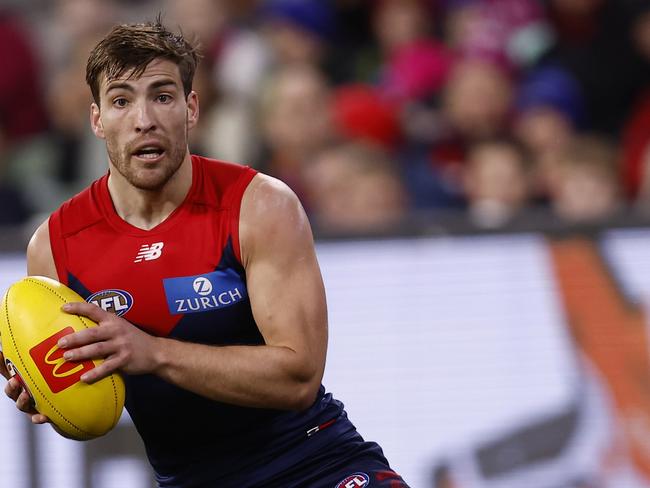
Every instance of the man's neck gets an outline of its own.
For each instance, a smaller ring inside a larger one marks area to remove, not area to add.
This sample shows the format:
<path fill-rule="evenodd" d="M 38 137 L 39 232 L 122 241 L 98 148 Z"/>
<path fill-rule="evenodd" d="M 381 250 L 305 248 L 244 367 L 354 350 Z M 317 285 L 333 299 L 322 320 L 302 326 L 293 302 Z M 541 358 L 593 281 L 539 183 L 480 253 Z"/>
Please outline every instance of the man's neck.
<path fill-rule="evenodd" d="M 136 227 L 145 230 L 150 230 L 164 221 L 183 201 L 190 190 L 192 182 L 192 165 L 191 156 L 187 154 L 179 169 L 161 189 L 153 191 L 139 189 L 131 185 L 111 164 L 111 170 L 108 180 L 108 189 L 116 212 L 123 220 Z"/>

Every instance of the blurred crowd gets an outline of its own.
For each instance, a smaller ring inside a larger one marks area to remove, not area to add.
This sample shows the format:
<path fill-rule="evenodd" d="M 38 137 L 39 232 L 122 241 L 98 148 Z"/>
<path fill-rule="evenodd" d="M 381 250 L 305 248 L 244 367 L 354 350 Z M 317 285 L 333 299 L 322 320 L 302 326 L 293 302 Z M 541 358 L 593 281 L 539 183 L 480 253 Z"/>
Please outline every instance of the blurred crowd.
<path fill-rule="evenodd" d="M 84 81 L 86 59 L 91 48 L 115 23 L 151 20 L 161 11 L 165 25 L 197 38 L 204 54 L 194 84 L 201 101 L 201 123 L 190 136 L 193 153 L 253 166 L 286 182 L 299 196 L 317 228 L 331 232 L 370 232 L 389 229 L 410 215 L 453 211 L 483 228 L 501 227 L 539 209 L 567 222 L 594 222 L 650 205 L 650 0 L 47 0 L 0 0 L 0 224 L 22 224 L 41 217 L 107 170 L 104 144 L 92 135 L 88 123 L 91 95 Z"/>

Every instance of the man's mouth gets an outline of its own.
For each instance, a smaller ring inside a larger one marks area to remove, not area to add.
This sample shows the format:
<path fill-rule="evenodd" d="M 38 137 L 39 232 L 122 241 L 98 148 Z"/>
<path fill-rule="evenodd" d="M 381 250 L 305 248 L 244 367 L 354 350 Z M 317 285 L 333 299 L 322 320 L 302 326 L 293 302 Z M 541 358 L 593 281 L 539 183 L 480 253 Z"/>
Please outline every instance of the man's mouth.
<path fill-rule="evenodd" d="M 163 155 L 164 151 L 162 148 L 154 146 L 145 146 L 133 152 L 133 155 L 141 159 L 154 160 L 158 158 Z"/>

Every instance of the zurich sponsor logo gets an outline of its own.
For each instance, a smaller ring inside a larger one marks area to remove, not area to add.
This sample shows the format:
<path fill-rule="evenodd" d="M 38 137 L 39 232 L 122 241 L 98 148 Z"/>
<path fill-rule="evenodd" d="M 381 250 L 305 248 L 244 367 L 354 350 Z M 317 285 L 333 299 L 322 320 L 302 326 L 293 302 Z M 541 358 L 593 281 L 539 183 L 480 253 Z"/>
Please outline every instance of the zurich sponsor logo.
<path fill-rule="evenodd" d="M 169 310 L 173 314 L 180 314 L 204 312 L 231 306 L 247 298 L 247 291 L 243 280 L 234 270 L 226 269 L 200 275 L 182 277 L 168 278 L 163 280 L 164 287 Z"/>
<path fill-rule="evenodd" d="M 370 485 L 370 480 L 369 476 L 365 473 L 358 472 L 348 476 L 337 484 L 334 488 L 353 488 L 366 487 Z"/>
<path fill-rule="evenodd" d="M 202 296 L 209 295 L 212 291 L 212 285 L 210 280 L 202 276 L 197 278 L 193 282 L 193 288 L 195 292 Z"/>
<path fill-rule="evenodd" d="M 94 304 L 107 311 L 115 314 L 121 316 L 128 312 L 131 308 L 133 304 L 133 299 L 130 293 L 126 291 L 117 289 L 109 289 L 97 292 L 93 294 L 86 299 L 87 302 Z"/>

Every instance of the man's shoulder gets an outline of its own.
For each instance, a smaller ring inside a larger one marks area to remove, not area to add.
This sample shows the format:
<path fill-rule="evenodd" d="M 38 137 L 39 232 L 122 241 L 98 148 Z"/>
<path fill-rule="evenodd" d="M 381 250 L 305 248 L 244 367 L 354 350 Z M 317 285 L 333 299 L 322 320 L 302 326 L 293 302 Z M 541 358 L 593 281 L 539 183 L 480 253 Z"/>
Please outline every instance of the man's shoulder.
<path fill-rule="evenodd" d="M 281 220 L 296 218 L 296 212 L 303 213 L 303 208 L 297 195 L 286 183 L 279 179 L 263 173 L 257 173 L 248 185 L 242 199 L 242 219 L 246 222 L 254 222 L 256 226 L 263 222 L 270 223 L 280 219 Z"/>
<path fill-rule="evenodd" d="M 196 180 L 198 184 L 198 190 L 194 198 L 220 206 L 228 206 L 239 203 L 246 188 L 258 173 L 256 170 L 246 165 L 194 155 L 193 154 L 194 168 L 198 169 L 199 176 Z"/>
<path fill-rule="evenodd" d="M 214 174 L 223 177 L 237 178 L 239 175 L 251 172 L 256 173 L 258 172 L 246 164 L 222 160 L 193 154 L 192 157 L 196 165 L 199 165 L 203 170 L 209 174 Z"/>
<path fill-rule="evenodd" d="M 252 181 L 251 188 L 265 198 L 280 198 L 294 201 L 297 200 L 297 196 L 293 190 L 283 181 L 277 178 L 261 172 L 256 173 L 257 177 Z"/>
<path fill-rule="evenodd" d="M 58 227 L 58 231 L 64 236 L 75 233 L 84 228 L 89 226 L 103 218 L 100 209 L 100 197 L 101 185 L 106 176 L 96 180 L 87 187 L 65 201 L 50 215 L 50 222 Z"/>
<path fill-rule="evenodd" d="M 298 197 L 288 185 L 280 180 L 264 174 L 259 174 L 248 187 L 242 202 L 240 219 L 241 239 L 243 252 L 242 256 L 244 264 L 256 253 L 256 249 L 275 252 L 283 248 L 296 250 L 313 246 L 310 224 L 300 201 Z"/>

